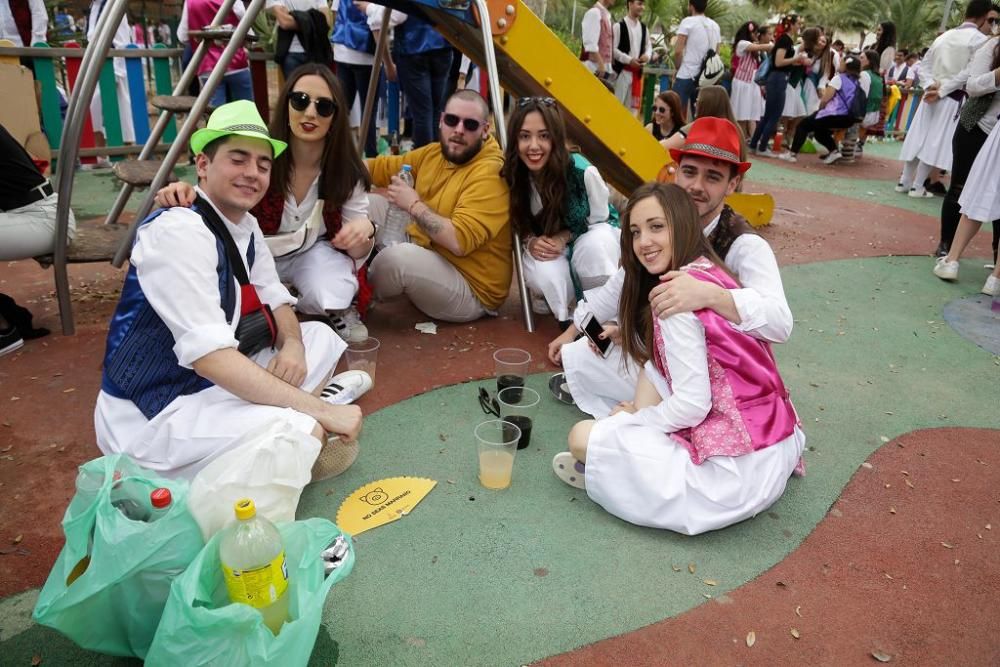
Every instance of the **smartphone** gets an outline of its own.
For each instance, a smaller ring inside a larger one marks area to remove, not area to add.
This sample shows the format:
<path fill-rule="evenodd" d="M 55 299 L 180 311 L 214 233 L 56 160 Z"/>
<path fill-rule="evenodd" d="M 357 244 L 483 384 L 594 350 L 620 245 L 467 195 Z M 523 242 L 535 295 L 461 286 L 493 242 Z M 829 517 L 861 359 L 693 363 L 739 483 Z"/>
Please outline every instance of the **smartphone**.
<path fill-rule="evenodd" d="M 602 357 L 606 358 L 609 354 L 612 346 L 612 341 L 609 339 L 603 339 L 599 337 L 603 332 L 603 327 L 596 319 L 592 313 L 588 313 L 583 322 L 583 332 L 599 351 Z"/>

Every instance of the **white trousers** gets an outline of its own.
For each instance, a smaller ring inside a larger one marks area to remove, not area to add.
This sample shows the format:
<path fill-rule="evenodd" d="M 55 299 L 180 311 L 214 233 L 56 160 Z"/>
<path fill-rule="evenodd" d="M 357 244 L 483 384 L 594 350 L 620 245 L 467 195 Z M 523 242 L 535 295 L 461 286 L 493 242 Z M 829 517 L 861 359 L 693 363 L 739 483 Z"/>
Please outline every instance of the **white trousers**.
<path fill-rule="evenodd" d="M 584 412 L 598 419 L 608 416 L 611 410 L 620 402 L 633 400 L 638 378 L 638 367 L 630 360 L 622 366 L 623 355 L 620 347 L 614 344 L 606 359 L 591 350 L 588 339 L 582 338 L 574 342 L 563 346 L 561 350 L 561 360 L 569 390 L 578 408 Z"/>
<path fill-rule="evenodd" d="M 619 230 L 606 222 L 593 225 L 574 242 L 571 261 L 564 255 L 554 260 L 538 261 L 527 252 L 523 253 L 523 267 L 525 281 L 532 292 L 543 295 L 553 315 L 560 321 L 569 320 L 575 301 L 575 293 L 571 271 L 576 275 L 583 291 L 603 285 L 611 275 L 617 271 L 620 257 Z"/>
<path fill-rule="evenodd" d="M 623 69 L 617 76 L 614 83 L 614 93 L 617 99 L 628 109 L 632 109 L 632 82 L 634 74 L 632 72 Z"/>
<path fill-rule="evenodd" d="M 54 252 L 56 211 L 58 196 L 54 193 L 46 198 L 25 206 L 0 213 L 0 261 L 22 260 Z M 70 210 L 68 234 L 71 241 L 74 237 L 76 225 L 72 210 Z"/>
<path fill-rule="evenodd" d="M 239 444 L 242 436 L 275 419 L 286 417 L 302 432 L 310 434 L 317 422 L 312 417 L 291 409 L 250 403 L 217 386 L 212 386 L 200 392 L 176 398 L 151 420 L 147 421 L 136 408 L 133 417 L 126 419 L 117 407 L 109 408 L 113 402 L 122 401 L 103 392 L 99 394 L 95 414 L 95 424 L 98 446 L 105 455 L 120 453 L 127 454 L 144 467 L 157 471 L 165 476 L 190 478 L 217 456 Z M 346 345 L 327 325 L 314 322 L 301 324 L 307 367 L 307 376 L 300 388 L 310 393 L 328 381 Z M 258 365 L 265 368 L 276 352 L 266 348 L 251 358 Z M 116 419 L 109 419 L 108 414 L 116 414 Z"/>
<path fill-rule="evenodd" d="M 318 315 L 335 310 L 341 310 L 349 307 L 358 289 L 358 282 L 355 272 L 355 263 L 352 258 L 333 247 L 327 239 L 321 238 L 308 249 L 298 254 L 275 259 L 276 269 L 282 282 L 293 284 L 299 294 L 296 310 L 304 314 Z"/>
<path fill-rule="evenodd" d="M 116 74 L 116 89 L 119 111 L 121 118 L 121 130 L 124 143 L 136 143 L 136 137 L 131 112 L 131 103 L 126 76 Z M 94 131 L 103 133 L 107 136 L 104 125 L 102 103 L 99 87 L 98 86 L 90 104 L 90 109 L 92 124 Z"/>

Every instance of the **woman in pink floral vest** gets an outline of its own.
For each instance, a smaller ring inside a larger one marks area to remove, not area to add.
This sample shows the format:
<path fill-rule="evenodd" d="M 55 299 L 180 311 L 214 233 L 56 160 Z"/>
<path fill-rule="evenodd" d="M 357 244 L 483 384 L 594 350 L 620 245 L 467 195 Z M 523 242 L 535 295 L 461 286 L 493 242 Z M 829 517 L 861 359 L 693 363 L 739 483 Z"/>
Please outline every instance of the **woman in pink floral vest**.
<path fill-rule="evenodd" d="M 625 211 L 621 245 L 625 279 L 619 311 L 623 352 L 643 368 L 633 402 L 620 405 L 607 419 L 576 423 L 569 435 L 569 451 L 556 455 L 552 463 L 556 475 L 568 484 L 586 490 L 590 497 L 612 514 L 637 525 L 668 529 L 691 535 L 722 528 L 752 517 L 771 506 L 781 495 L 792 472 L 800 471 L 805 438 L 768 344 L 734 329 L 724 318 L 709 309 L 657 319 L 649 308 L 648 295 L 664 273 L 679 267 L 694 277 L 729 289 L 739 286 L 704 238 L 694 203 L 678 185 L 654 183 L 641 186 L 632 196 Z"/>

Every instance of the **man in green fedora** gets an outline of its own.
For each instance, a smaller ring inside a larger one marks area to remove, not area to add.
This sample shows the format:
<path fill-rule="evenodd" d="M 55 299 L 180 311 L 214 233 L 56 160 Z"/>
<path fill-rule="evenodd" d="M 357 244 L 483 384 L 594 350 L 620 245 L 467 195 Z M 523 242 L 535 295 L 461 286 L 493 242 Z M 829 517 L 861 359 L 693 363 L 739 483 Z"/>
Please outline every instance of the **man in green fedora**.
<path fill-rule="evenodd" d="M 280 281 L 256 220 L 248 212 L 267 192 L 272 162 L 286 149 L 286 143 L 272 139 L 253 102 L 241 101 L 220 106 L 211 116 L 206 127 L 195 132 L 190 142 L 198 173 L 197 199 L 191 208 L 160 209 L 140 223 L 122 293 L 109 329 L 101 388 L 94 413 L 98 445 L 105 454 L 126 453 L 142 465 L 166 475 L 191 477 L 213 458 L 239 444 L 244 435 L 284 418 L 311 451 L 319 452 L 311 435 L 324 447 L 344 447 L 340 440 L 354 441 L 361 427 L 361 409 L 348 404 L 371 387 L 371 378 L 357 370 L 329 379 L 346 345 L 329 327 L 315 322 L 300 325 L 292 309 L 295 301 Z"/>

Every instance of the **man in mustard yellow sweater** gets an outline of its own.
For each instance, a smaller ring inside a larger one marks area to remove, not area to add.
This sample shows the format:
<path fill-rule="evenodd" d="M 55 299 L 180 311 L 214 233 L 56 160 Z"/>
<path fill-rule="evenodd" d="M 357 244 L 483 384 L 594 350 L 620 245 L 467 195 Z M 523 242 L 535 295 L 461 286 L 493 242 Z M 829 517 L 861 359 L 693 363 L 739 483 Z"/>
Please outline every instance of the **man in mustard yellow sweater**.
<path fill-rule="evenodd" d="M 379 225 L 383 224 L 390 202 L 409 213 L 412 221 L 407 230 L 412 242 L 385 247 L 373 260 L 370 273 L 375 299 L 385 300 L 405 293 L 417 308 L 433 318 L 453 322 L 470 321 L 495 312 L 507 297 L 512 275 L 512 240 L 509 225 L 509 189 L 500 174 L 504 156 L 496 140 L 489 134 L 488 107 L 475 91 L 462 90 L 449 97 L 439 123 L 440 141 L 399 156 L 380 156 L 367 161 L 375 187 L 388 187 L 387 197 L 370 195 L 369 215 Z M 412 189 L 396 176 L 404 164 L 411 165 L 416 187 Z"/>

